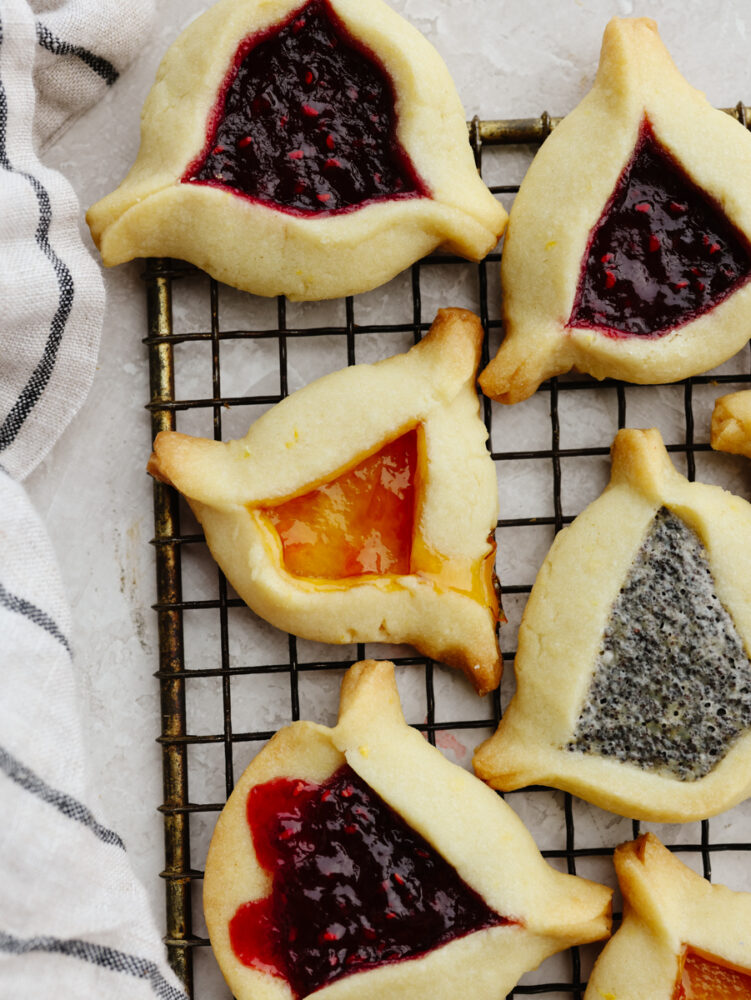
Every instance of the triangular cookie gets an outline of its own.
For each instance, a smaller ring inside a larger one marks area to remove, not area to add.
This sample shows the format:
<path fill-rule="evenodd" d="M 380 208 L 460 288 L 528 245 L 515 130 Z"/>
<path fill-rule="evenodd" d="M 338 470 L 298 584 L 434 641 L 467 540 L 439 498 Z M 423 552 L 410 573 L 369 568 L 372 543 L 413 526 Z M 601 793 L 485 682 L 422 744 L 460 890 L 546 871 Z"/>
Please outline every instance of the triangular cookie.
<path fill-rule="evenodd" d="M 718 398 L 714 405 L 711 427 L 711 445 L 716 450 L 751 457 L 751 390 L 742 390 Z"/>
<path fill-rule="evenodd" d="M 600 806 L 633 818 L 677 822 L 707 817 L 730 807 L 751 793 L 751 667 L 748 650 L 751 639 L 751 505 L 715 486 L 691 483 L 675 471 L 657 431 L 622 430 L 614 440 L 611 485 L 570 526 L 559 533 L 539 573 L 522 620 L 516 661 L 517 691 L 494 736 L 477 750 L 474 763 L 478 775 L 504 791 L 538 782 L 571 791 Z"/>
<path fill-rule="evenodd" d="M 520 820 L 501 799 L 464 770 L 449 762 L 403 719 L 391 663 L 368 661 L 355 664 L 344 677 L 338 725 L 332 729 L 302 721 L 280 731 L 243 774 L 218 821 L 205 867 L 204 906 L 212 948 L 237 1000 L 279 1000 L 310 995 L 341 1000 L 388 1000 L 392 997 L 503 1000 L 522 973 L 562 948 L 608 936 L 611 890 L 579 878 L 561 874 L 546 864 Z"/>
<path fill-rule="evenodd" d="M 751 942 L 747 931 L 751 921 L 751 895 L 708 882 L 682 863 L 651 833 L 616 848 L 614 862 L 624 900 L 624 922 L 596 960 L 584 1000 L 735 1000 L 751 1000 Z"/>
<path fill-rule="evenodd" d="M 650 19 L 612 20 L 606 28 L 595 87 L 544 143 L 528 171 L 512 209 L 501 263 L 505 341 L 479 380 L 485 394 L 509 404 L 529 397 L 544 379 L 575 368 L 599 378 L 612 377 L 638 383 L 671 382 L 712 368 L 739 350 L 751 335 L 751 134 L 728 115 L 715 109 L 680 76 Z"/>
<path fill-rule="evenodd" d="M 106 266 L 139 257 L 170 256 L 190 261 L 226 283 L 262 295 L 284 294 L 293 299 L 323 299 L 366 291 L 386 281 L 438 245 L 477 261 L 494 247 L 505 226 L 507 214 L 479 178 L 468 140 L 464 112 L 444 62 L 419 32 L 379 0 L 223 0 L 187 27 L 165 55 L 143 110 L 141 146 L 137 160 L 121 187 L 89 209 L 87 219 Z"/>
<path fill-rule="evenodd" d="M 463 670 L 482 694 L 498 685 L 502 668 L 496 638 L 498 603 L 494 587 L 494 532 L 497 521 L 497 490 L 494 466 L 485 446 L 487 436 L 474 386 L 483 336 L 479 318 L 464 310 L 441 310 L 425 339 L 406 353 L 372 365 L 358 365 L 323 377 L 288 397 L 253 424 L 244 439 L 221 443 L 165 431 L 157 437 L 149 471 L 182 491 L 202 524 L 210 550 L 238 592 L 254 611 L 278 627 L 310 639 L 335 643 L 407 641 L 428 655 Z"/>

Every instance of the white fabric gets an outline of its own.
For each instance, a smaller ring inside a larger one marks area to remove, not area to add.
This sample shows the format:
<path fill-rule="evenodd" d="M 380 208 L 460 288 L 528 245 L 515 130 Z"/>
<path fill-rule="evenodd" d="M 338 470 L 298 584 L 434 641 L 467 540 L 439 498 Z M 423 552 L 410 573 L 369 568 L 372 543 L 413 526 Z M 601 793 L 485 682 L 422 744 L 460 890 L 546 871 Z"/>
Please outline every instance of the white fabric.
<path fill-rule="evenodd" d="M 34 81 L 38 98 L 34 126 L 34 136 L 40 149 L 49 144 L 101 95 L 138 53 L 153 16 L 153 0 L 31 0 L 30 6 L 35 15 L 38 44 L 34 64 Z"/>
<path fill-rule="evenodd" d="M 73 654 L 70 647 L 70 616 L 49 540 L 20 483 L 52 447 L 81 404 L 93 379 L 105 298 L 99 268 L 80 243 L 78 205 L 68 182 L 39 163 L 33 146 L 53 137 L 112 84 L 135 52 L 152 12 L 150 0 L 35 0 L 0 0 L 0 510 L 0 877 L 0 998 L 27 1000 L 57 996 L 117 1000 L 185 1000 L 167 961 L 143 888 L 134 877 L 122 841 L 86 804 L 97 800 L 87 783 L 76 700 Z"/>

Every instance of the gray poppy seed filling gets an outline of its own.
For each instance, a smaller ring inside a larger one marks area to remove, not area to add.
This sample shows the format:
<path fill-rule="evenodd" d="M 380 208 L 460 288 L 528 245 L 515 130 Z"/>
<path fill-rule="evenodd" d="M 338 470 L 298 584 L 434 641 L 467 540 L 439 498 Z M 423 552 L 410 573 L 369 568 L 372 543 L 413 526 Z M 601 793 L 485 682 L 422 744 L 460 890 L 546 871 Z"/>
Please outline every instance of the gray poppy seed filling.
<path fill-rule="evenodd" d="M 594 678 L 567 749 L 617 758 L 683 780 L 696 780 L 707 774 L 725 755 L 739 735 L 751 726 L 751 666 L 743 643 L 729 614 L 718 599 L 703 545 L 693 531 L 673 513 L 662 507 L 655 516 L 612 609 L 597 658 Z"/>

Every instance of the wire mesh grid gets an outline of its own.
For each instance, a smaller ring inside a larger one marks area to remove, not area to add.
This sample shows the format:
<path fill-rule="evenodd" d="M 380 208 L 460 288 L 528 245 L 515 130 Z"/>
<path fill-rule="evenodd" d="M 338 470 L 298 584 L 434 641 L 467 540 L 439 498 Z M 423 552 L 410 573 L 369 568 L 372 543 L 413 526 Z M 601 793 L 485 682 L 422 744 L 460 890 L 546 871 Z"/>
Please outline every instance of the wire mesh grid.
<path fill-rule="evenodd" d="M 658 426 L 681 472 L 748 496 L 751 483 L 741 460 L 712 453 L 708 442 L 710 409 L 717 394 L 751 384 L 748 347 L 716 371 L 667 387 L 640 387 L 576 375 L 550 380 L 527 402 L 505 409 L 484 398 L 484 414 L 499 484 L 498 565 L 508 623 L 500 630 L 505 672 L 500 690 L 480 701 L 463 679 L 406 648 L 367 644 L 333 647 L 285 636 L 253 616 L 211 561 L 201 531 L 187 507 L 169 487 L 154 483 L 155 527 L 163 758 L 167 935 L 169 959 L 195 1000 L 218 1000 L 229 996 L 210 954 L 201 909 L 202 867 L 213 825 L 240 772 L 279 726 L 302 717 L 332 724 L 338 702 L 338 684 L 348 664 L 366 656 L 395 660 L 406 718 L 455 761 L 468 767 L 473 748 L 493 731 L 514 690 L 512 663 L 519 621 L 537 569 L 555 533 L 599 493 L 607 480 L 609 448 L 616 430 L 625 426 Z M 438 253 L 419 262 L 383 290 L 334 303 L 300 304 L 258 299 L 221 286 L 188 265 L 168 260 L 149 260 L 145 275 L 148 305 L 152 432 L 173 428 L 219 439 L 242 436 L 253 418 L 304 383 L 328 370 L 392 355 L 420 340 L 440 305 L 465 305 L 479 314 L 487 334 L 483 362 L 494 353 L 501 336 L 497 251 L 478 265 Z M 534 786 L 505 795 L 533 834 L 546 859 L 561 870 L 615 885 L 610 855 L 617 844 L 650 829 L 700 873 L 742 888 L 737 874 L 750 850 L 751 810 L 742 805 L 710 821 L 680 825 L 648 824 L 615 817 L 564 793 Z M 557 120 L 543 114 L 539 119 L 471 122 L 469 130 L 478 165 L 491 189 L 508 207 L 528 161 Z M 555 956 L 523 978 L 510 997 L 581 998 L 597 947 L 589 946 Z M 746 109 L 741 103 L 729 112 L 746 125 Z"/>

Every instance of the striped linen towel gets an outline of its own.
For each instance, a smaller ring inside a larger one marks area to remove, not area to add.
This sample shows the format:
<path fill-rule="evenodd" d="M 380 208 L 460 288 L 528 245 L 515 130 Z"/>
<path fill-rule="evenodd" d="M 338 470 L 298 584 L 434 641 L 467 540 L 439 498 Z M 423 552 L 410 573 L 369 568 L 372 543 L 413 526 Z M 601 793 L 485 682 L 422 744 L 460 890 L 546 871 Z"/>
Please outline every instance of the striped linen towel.
<path fill-rule="evenodd" d="M 95 799 L 87 784 L 82 739 L 77 711 L 69 612 L 49 539 L 21 484 L 55 442 L 82 403 L 93 378 L 105 299 L 100 271 L 79 240 L 79 206 L 66 180 L 42 166 L 34 153 L 95 101 L 132 57 L 153 12 L 148 0 L 0 0 L 0 510 L 0 802 L 0 998 L 11 1000 L 107 997 L 111 1000 L 182 1000 L 186 997 L 168 966 L 143 888 L 136 882 L 122 841 L 86 803 Z"/>

